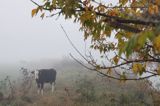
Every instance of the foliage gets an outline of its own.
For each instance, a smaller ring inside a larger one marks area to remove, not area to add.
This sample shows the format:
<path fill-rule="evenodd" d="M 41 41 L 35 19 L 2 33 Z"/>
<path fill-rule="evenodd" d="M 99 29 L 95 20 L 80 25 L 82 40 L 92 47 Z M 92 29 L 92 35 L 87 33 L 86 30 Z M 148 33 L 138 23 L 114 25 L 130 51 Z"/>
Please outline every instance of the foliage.
<path fill-rule="evenodd" d="M 111 64 L 109 67 L 107 64 L 100 64 L 95 61 L 91 56 L 85 58 L 86 61 L 94 67 L 93 71 L 94 70 L 108 77 L 116 79 L 127 80 L 136 80 L 148 78 L 154 76 L 159 75 L 160 71 L 160 38 L 160 0 L 119 0 L 116 5 L 109 3 L 107 5 L 107 1 L 99 0 L 101 1 L 95 0 L 42 0 L 41 5 L 36 3 L 37 2 L 30 0 L 38 7 L 32 10 L 32 17 L 39 13 L 41 18 L 45 17 L 48 11 L 50 17 L 57 15 L 59 16 L 62 15 L 67 19 L 74 19 L 74 23 L 80 23 L 80 30 L 84 32 L 84 36 L 85 40 L 91 37 L 91 48 L 100 52 L 102 56 L 101 57 L 105 60 L 109 60 Z M 126 70 L 139 76 L 134 78 L 128 78 Z M 124 72 L 117 72 L 117 68 L 123 68 L 128 67 Z M 110 51 L 115 52 L 114 56 L 108 58 L 107 55 Z M 114 76 L 110 74 L 110 73 L 115 70 L 118 76 Z M 110 72 L 101 72 L 100 69 L 104 69 L 107 71 L 109 70 Z M 148 76 L 141 76 L 145 73 L 148 73 Z M 114 40 L 109 40 L 110 37 L 114 37 Z M 150 68 L 153 63 L 154 69 Z"/>

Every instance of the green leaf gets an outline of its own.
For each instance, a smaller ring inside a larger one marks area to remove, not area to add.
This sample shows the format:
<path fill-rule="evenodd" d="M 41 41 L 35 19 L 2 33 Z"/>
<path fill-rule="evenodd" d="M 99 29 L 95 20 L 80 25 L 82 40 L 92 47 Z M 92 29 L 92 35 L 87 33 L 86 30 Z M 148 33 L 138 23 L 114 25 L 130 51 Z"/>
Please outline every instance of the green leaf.
<path fill-rule="evenodd" d="M 137 36 L 136 35 L 132 35 L 134 36 L 130 39 L 129 40 L 127 44 L 126 45 L 125 49 L 127 58 L 133 53 L 133 48 L 134 48 L 137 41 L 136 42 Z"/>
<path fill-rule="evenodd" d="M 52 3 L 53 7 L 56 7 L 56 1 L 58 0 L 52 0 Z"/>
<path fill-rule="evenodd" d="M 42 13 L 40 17 L 43 19 L 45 15 L 45 13 Z"/>

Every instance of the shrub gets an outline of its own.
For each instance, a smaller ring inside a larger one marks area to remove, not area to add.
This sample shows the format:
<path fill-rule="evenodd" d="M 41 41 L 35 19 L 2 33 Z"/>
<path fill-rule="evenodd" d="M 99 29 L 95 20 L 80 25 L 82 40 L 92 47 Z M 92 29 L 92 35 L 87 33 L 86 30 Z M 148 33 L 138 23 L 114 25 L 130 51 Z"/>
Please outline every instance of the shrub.
<path fill-rule="evenodd" d="M 80 94 L 77 100 L 77 101 L 82 102 L 88 102 L 86 103 L 91 102 L 92 102 L 96 100 L 95 90 L 95 86 L 94 86 L 93 82 L 92 82 L 85 77 L 85 78 L 82 79 L 78 81 L 77 85 L 75 86 L 77 87 L 76 90 L 77 93 Z"/>

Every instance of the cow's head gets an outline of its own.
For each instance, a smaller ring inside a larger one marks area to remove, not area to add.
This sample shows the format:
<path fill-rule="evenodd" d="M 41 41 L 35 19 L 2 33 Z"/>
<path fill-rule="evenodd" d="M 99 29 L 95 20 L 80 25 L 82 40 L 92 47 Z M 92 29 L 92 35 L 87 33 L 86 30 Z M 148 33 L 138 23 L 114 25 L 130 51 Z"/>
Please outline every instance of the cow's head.
<path fill-rule="evenodd" d="M 38 77 L 39 71 L 37 70 L 35 70 L 33 71 L 30 72 L 34 75 L 35 80 L 36 79 L 40 78 Z"/>

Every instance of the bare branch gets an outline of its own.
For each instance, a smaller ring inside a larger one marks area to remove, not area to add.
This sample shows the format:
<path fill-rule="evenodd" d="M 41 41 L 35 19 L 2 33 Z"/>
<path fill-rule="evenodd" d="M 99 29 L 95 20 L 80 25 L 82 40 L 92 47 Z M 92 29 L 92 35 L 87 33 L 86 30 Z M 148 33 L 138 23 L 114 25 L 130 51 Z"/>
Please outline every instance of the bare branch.
<path fill-rule="evenodd" d="M 91 70 L 91 71 L 95 71 L 102 75 L 107 77 L 110 78 L 117 80 L 142 80 L 147 79 L 154 76 L 157 76 L 159 74 L 152 74 L 144 77 L 136 78 L 130 78 L 122 79 L 118 77 L 112 76 L 104 73 L 100 71 L 95 68 L 90 68 L 85 65 L 79 61 L 73 56 L 70 54 L 71 57 L 77 62 L 85 68 Z"/>
<path fill-rule="evenodd" d="M 132 63 L 139 62 L 155 62 L 159 63 L 160 61 L 160 60 L 151 59 L 143 60 L 145 59 L 141 60 L 131 60 L 117 65 L 108 67 L 99 67 L 102 69 L 107 69 L 119 67 L 125 65 Z"/>
<path fill-rule="evenodd" d="M 84 57 L 86 56 L 83 56 L 81 52 L 77 49 L 75 45 L 73 44 L 68 35 L 64 29 L 62 25 L 60 25 L 68 40 L 71 45 L 82 58 L 87 62 L 94 67 L 96 67 L 94 65 L 89 62 L 91 61 L 87 61 L 89 60 Z"/>

